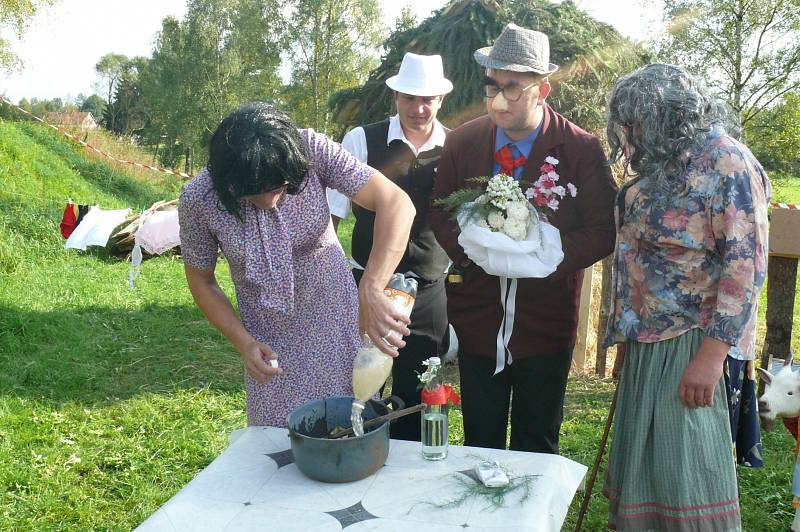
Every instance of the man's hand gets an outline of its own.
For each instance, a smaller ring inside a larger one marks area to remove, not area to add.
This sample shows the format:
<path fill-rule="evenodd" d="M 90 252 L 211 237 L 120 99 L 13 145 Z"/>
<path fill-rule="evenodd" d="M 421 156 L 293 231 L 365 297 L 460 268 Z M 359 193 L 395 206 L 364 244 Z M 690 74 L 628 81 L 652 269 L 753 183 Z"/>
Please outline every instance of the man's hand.
<path fill-rule="evenodd" d="M 730 348 L 728 344 L 714 338 L 707 336 L 694 356 L 685 369 L 679 387 L 679 396 L 682 403 L 688 408 L 708 406 L 713 406 L 713 399 L 716 386 L 722 374 L 724 361 Z"/>
<path fill-rule="evenodd" d="M 269 364 L 269 360 L 277 360 L 277 356 L 271 348 L 265 344 L 253 339 L 238 348 L 244 361 L 247 372 L 257 381 L 262 384 L 266 384 L 274 376 L 282 373 L 282 370 Z"/>
<path fill-rule="evenodd" d="M 397 311 L 383 292 L 383 288 L 373 285 L 362 278 L 359 288 L 359 314 L 360 330 L 368 335 L 374 344 L 383 352 L 391 356 L 398 356 L 397 349 L 404 347 L 405 343 L 401 336 L 410 335 L 410 330 L 406 327 L 410 322 L 409 318 Z"/>

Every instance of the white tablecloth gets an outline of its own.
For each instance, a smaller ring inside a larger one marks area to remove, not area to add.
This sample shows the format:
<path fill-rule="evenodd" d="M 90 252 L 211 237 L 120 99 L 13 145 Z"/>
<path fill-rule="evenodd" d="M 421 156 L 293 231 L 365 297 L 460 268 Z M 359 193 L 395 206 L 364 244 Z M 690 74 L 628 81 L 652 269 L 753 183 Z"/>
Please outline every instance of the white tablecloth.
<path fill-rule="evenodd" d="M 560 531 L 571 501 L 587 470 L 585 466 L 555 455 L 456 446 L 451 446 L 448 458 L 434 463 L 420 457 L 420 443 L 392 440 L 386 465 L 370 477 L 360 481 L 342 484 L 321 483 L 305 477 L 293 462 L 287 430 L 273 427 L 249 427 L 243 431 L 222 454 L 137 529 L 141 532 L 175 531 L 339 531 L 346 528 L 347 532 L 370 530 L 407 532 L 411 530 L 460 532 L 484 530 L 499 531 Z M 439 508 L 435 506 L 453 500 L 461 490 L 458 478 L 483 460 L 496 460 L 515 475 L 542 475 L 532 480 L 530 497 L 522 502 L 517 491 L 508 496 L 505 507 L 493 509 L 486 499 L 472 497 L 456 508 Z"/>

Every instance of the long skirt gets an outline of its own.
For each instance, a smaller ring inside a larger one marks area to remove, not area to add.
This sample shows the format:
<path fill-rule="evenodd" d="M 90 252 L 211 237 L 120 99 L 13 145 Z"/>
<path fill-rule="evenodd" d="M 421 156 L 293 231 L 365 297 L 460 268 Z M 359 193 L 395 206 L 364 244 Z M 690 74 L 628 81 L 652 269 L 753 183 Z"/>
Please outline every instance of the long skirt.
<path fill-rule="evenodd" d="M 613 438 L 603 492 L 609 500 L 609 528 L 618 530 L 695 531 L 718 531 L 741 530 L 741 524 L 736 475 L 724 379 L 716 386 L 713 407 L 687 408 L 679 400 L 679 386 L 684 370 L 702 342 L 704 332 L 694 329 L 678 337 L 654 343 L 629 342 L 620 379 L 617 413 L 614 425 Z"/>

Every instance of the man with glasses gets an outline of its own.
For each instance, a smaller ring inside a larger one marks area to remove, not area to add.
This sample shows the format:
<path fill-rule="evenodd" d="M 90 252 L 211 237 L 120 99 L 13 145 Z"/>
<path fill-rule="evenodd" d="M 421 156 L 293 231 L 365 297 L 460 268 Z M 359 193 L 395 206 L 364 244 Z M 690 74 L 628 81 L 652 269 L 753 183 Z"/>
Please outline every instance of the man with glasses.
<path fill-rule="evenodd" d="M 487 71 L 483 82 L 488 114 L 462 125 L 448 136 L 440 162 L 432 198 L 445 198 L 452 192 L 472 185 L 468 178 L 505 173 L 530 185 L 539 178 L 547 158 L 560 178 L 557 185 L 577 187 L 577 195 L 564 197 L 548 221 L 559 229 L 564 257 L 556 272 L 543 279 L 519 279 L 517 283 L 489 275 L 471 261 L 458 242 L 459 228 L 442 208 L 434 205 L 428 216 L 436 238 L 462 273 L 461 283 L 447 283 L 448 315 L 459 339 L 459 361 L 465 445 L 505 449 L 509 410 L 511 414 L 510 449 L 558 454 L 558 437 L 563 415 L 564 392 L 576 338 L 582 271 L 613 251 L 615 235 L 612 204 L 617 190 L 599 140 L 558 114 L 544 102 L 552 90 L 548 78 L 559 67 L 549 62 L 549 42 L 546 34 L 509 24 L 491 47 L 479 49 L 473 56 Z"/>
<path fill-rule="evenodd" d="M 396 271 L 418 279 L 418 294 L 410 319 L 411 335 L 404 338 L 406 345 L 400 349 L 392 369 L 392 394 L 401 398 L 409 407 L 420 403 L 418 375 L 424 372 L 423 361 L 438 355 L 446 348 L 448 327 L 444 278 L 449 261 L 445 252 L 438 244 L 428 224 L 427 213 L 436 169 L 448 130 L 435 118 L 445 96 L 454 86 L 444 76 L 441 56 L 406 53 L 397 75 L 387 78 L 386 85 L 394 91 L 397 114 L 385 120 L 355 128 L 346 134 L 341 145 L 359 160 L 379 170 L 408 194 L 415 206 L 416 213 L 405 252 Z M 358 283 L 373 250 L 373 227 L 376 214 L 353 204 L 355 223 L 352 234 L 352 263 L 354 277 Z M 420 414 L 398 418 L 391 427 L 392 438 L 419 441 L 421 430 Z M 334 224 L 349 215 L 351 203 L 346 196 L 329 189 L 328 200 Z"/>

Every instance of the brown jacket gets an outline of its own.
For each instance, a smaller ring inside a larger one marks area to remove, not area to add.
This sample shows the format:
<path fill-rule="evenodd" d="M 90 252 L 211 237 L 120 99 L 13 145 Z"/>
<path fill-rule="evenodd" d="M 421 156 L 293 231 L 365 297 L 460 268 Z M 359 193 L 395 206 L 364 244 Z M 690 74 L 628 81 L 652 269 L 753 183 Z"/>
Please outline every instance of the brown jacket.
<path fill-rule="evenodd" d="M 556 213 L 550 216 L 550 222 L 560 230 L 564 257 L 556 272 L 544 279 L 519 279 L 513 334 L 508 345 L 514 360 L 566 351 L 575 345 L 583 270 L 612 252 L 615 239 L 613 208 L 617 188 L 599 140 L 570 122 L 545 104 L 542 127 L 523 170 L 523 180 L 530 183 L 539 178 L 541 166 L 548 155 L 560 160 L 555 170 L 560 175 L 559 185 L 573 183 L 577 188 L 577 197 L 563 197 Z M 502 317 L 499 278 L 486 274 L 479 266 L 471 265 L 465 269 L 463 283 L 447 285 L 448 317 L 455 328 L 462 353 L 492 358 L 496 357 L 496 340 Z M 448 136 L 438 169 L 432 199 L 444 198 L 454 191 L 471 185 L 465 183 L 466 178 L 493 175 L 493 157 L 496 129 L 487 115 L 460 126 Z M 429 222 L 439 243 L 457 265 L 468 259 L 458 242 L 458 227 L 440 206 L 431 206 Z"/>

